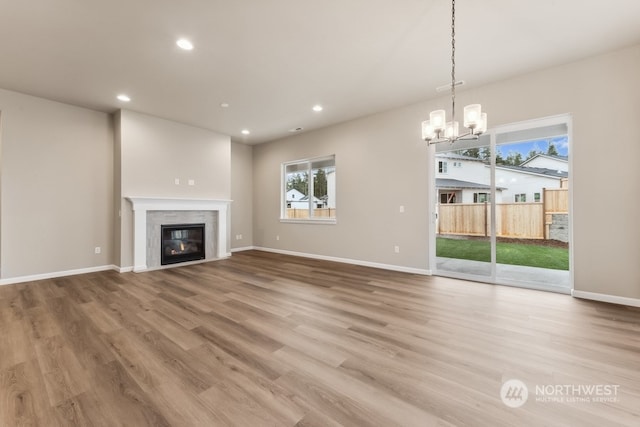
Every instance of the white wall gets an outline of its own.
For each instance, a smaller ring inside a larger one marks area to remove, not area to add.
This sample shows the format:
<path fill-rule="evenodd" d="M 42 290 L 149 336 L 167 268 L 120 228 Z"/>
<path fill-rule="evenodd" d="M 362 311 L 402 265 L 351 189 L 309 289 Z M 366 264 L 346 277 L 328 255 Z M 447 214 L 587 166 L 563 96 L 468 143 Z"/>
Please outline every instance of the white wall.
<path fill-rule="evenodd" d="M 433 167 L 434 158 L 427 158 L 427 150 L 420 139 L 420 124 L 432 109 L 446 107 L 449 100 L 445 97 L 261 145 L 254 149 L 254 217 L 256 245 L 272 248 L 428 269 L 428 201 L 433 193 L 427 182 L 427 170 Z M 572 247 L 576 290 L 640 299 L 640 233 L 637 219 L 640 215 L 640 199 L 631 195 L 640 194 L 640 168 L 636 167 L 640 154 L 640 145 L 634 124 L 640 116 L 640 80 L 636 77 L 640 66 L 640 45 L 634 47 L 458 93 L 458 106 L 481 101 L 492 126 L 567 113 L 573 115 L 572 178 L 574 243 Z M 280 164 L 292 159 L 336 153 L 338 225 L 283 224 L 279 222 Z M 623 153 L 615 167 L 601 160 L 611 147 L 611 130 L 615 130 L 615 153 Z M 624 201 L 624 209 L 611 210 L 605 200 Z M 602 126 L 602 111 L 613 111 L 607 126 Z M 400 245 L 401 253 L 394 254 L 392 245 Z M 406 207 L 406 214 L 397 213 L 400 204 Z M 612 182 L 625 182 L 620 186 L 611 186 Z M 372 207 L 371 199 L 379 202 Z"/>
<path fill-rule="evenodd" d="M 231 197 L 233 201 L 231 205 L 231 248 L 233 249 L 249 247 L 253 245 L 253 147 L 240 143 L 231 143 Z M 237 239 L 240 235 L 242 239 Z"/>
<path fill-rule="evenodd" d="M 568 172 L 568 162 L 557 159 L 546 157 L 538 156 L 529 161 L 526 165 L 526 167 L 534 167 L 545 168 L 560 171 Z"/>
<path fill-rule="evenodd" d="M 231 146 L 230 137 L 215 132 L 143 114 L 122 110 L 116 122 L 117 126 L 116 150 L 119 154 L 120 186 L 119 192 L 121 196 L 119 204 L 122 215 L 121 220 L 118 224 L 121 242 L 119 266 L 123 268 L 131 267 L 133 263 L 132 252 L 133 248 L 132 205 L 125 197 L 154 197 L 208 199 L 223 199 L 227 200 L 231 198 Z M 195 186 L 188 185 L 188 180 L 194 180 Z M 179 185 L 175 184 L 175 179 L 179 179 Z"/>
<path fill-rule="evenodd" d="M 517 172 L 506 169 L 498 168 L 496 170 L 496 186 L 504 189 L 502 192 L 502 199 L 504 203 L 515 203 L 515 194 L 526 194 L 526 202 L 535 202 L 534 193 L 540 193 L 540 201 L 543 201 L 543 188 L 554 189 L 561 188 L 561 182 L 560 178 L 554 178 Z M 487 166 L 487 171 L 490 169 Z"/>
<path fill-rule="evenodd" d="M 482 161 L 462 160 L 449 158 L 444 155 L 437 155 L 434 163 L 435 167 L 436 178 L 455 179 L 465 181 L 490 185 L 490 171 Z M 447 173 L 440 173 L 438 170 L 438 163 L 442 161 L 447 163 Z M 460 163 L 460 166 L 454 166 L 454 162 Z"/>
<path fill-rule="evenodd" d="M 0 116 L 2 123 L 0 134 L 1 152 L 1 213 L 0 234 L 1 256 L 0 261 L 1 277 L 5 279 L 106 266 L 113 264 L 113 125 L 110 115 L 0 89 Z M 94 247 L 101 247 L 101 254 L 95 254 Z"/>

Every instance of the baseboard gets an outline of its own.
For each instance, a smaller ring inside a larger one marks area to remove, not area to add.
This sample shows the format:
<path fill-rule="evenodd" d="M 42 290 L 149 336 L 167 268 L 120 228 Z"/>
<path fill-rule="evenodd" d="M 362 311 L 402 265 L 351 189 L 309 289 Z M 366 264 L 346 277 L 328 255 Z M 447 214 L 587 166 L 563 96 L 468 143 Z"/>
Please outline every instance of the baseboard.
<path fill-rule="evenodd" d="M 0 279 L 0 285 L 7 285 L 28 282 L 62 277 L 83 274 L 112 270 L 119 271 L 123 270 L 114 265 L 101 266 L 88 268 L 71 270 L 48 273 L 10 278 Z"/>
<path fill-rule="evenodd" d="M 432 275 L 431 270 L 419 269 L 408 267 L 386 264 L 343 258 L 290 251 L 253 246 L 232 249 L 231 253 L 252 250 L 256 250 L 314 259 L 337 262 L 401 272 L 428 276 Z M 126 273 L 134 271 L 134 266 L 124 267 L 119 267 L 115 265 L 106 265 L 95 267 L 55 272 L 10 278 L 0 279 L 0 286 L 62 277 L 83 274 L 113 270 L 120 273 Z M 634 305 L 629 303 L 621 303 L 628 305 Z M 640 300 L 635 303 L 640 305 Z M 230 252 L 227 256 L 231 256 Z"/>
<path fill-rule="evenodd" d="M 428 276 L 432 274 L 431 270 L 420 269 L 402 266 L 378 263 L 344 258 L 297 252 L 263 247 L 252 247 L 252 249 L 268 252 L 294 256 L 314 259 L 337 262 L 381 269 Z"/>
<path fill-rule="evenodd" d="M 587 292 L 583 291 L 572 290 L 571 294 L 573 297 L 598 301 L 616 304 L 636 307 L 640 307 L 640 299 L 630 298 L 598 293 Z"/>
<path fill-rule="evenodd" d="M 248 246 L 246 247 L 236 248 L 232 248 L 231 251 L 232 253 L 245 251 L 252 250 L 258 249 L 256 247 L 252 246 Z"/>

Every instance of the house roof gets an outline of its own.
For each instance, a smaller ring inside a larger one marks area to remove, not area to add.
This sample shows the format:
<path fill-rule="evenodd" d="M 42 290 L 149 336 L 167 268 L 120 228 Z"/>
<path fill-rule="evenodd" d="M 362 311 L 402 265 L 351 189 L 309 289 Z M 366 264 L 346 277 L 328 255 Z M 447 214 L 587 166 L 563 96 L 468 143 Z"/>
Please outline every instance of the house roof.
<path fill-rule="evenodd" d="M 545 168 L 531 167 L 516 166 L 508 165 L 496 165 L 496 169 L 504 169 L 522 173 L 531 174 L 553 178 L 568 178 L 568 172 Z"/>
<path fill-rule="evenodd" d="M 309 196 L 306 196 L 301 199 L 297 201 L 304 202 L 305 202 L 309 200 Z M 314 196 L 313 198 L 313 202 L 320 202 L 321 200 Z"/>
<path fill-rule="evenodd" d="M 519 165 L 523 166 L 535 159 L 539 157 L 542 157 L 568 163 L 568 156 L 553 155 L 549 155 L 540 153 L 526 160 Z"/>
<path fill-rule="evenodd" d="M 440 153 L 436 154 L 437 159 L 438 158 L 444 158 L 458 160 L 484 162 L 484 160 L 479 158 L 463 155 L 451 152 L 446 152 L 448 153 Z"/>
<path fill-rule="evenodd" d="M 462 189 L 475 189 L 490 190 L 491 187 L 489 185 L 459 180 L 455 179 L 443 178 L 436 178 L 436 188 L 441 189 L 453 189 L 457 190 Z M 497 190 L 503 190 L 504 188 L 500 187 L 496 187 Z"/>

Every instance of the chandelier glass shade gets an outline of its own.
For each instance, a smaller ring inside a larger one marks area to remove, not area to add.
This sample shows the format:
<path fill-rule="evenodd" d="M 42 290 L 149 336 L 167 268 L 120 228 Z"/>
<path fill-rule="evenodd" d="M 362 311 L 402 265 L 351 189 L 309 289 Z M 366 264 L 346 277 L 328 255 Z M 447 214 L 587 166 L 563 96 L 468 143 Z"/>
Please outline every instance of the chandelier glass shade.
<path fill-rule="evenodd" d="M 482 112 L 481 104 L 471 104 L 464 107 L 464 118 L 463 125 L 467 130 L 462 134 L 459 133 L 459 124 L 455 119 L 455 88 L 456 84 L 455 75 L 455 0 L 452 0 L 451 39 L 452 52 L 451 57 L 451 62 L 452 66 L 451 73 L 451 85 L 452 119 L 449 123 L 446 120 L 446 111 L 441 109 L 430 112 L 429 120 L 422 122 L 422 139 L 431 144 L 446 142 L 454 142 L 461 139 L 476 139 L 487 130 L 487 114 Z"/>

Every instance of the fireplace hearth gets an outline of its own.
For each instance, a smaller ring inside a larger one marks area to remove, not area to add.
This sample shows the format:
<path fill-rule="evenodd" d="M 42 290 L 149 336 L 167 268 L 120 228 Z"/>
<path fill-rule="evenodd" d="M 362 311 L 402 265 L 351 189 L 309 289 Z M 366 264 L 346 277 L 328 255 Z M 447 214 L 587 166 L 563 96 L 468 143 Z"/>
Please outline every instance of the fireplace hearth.
<path fill-rule="evenodd" d="M 205 233 L 205 223 L 200 224 L 174 224 L 161 226 L 161 265 L 166 265 L 178 263 L 205 259 L 205 243 L 204 239 Z"/>

